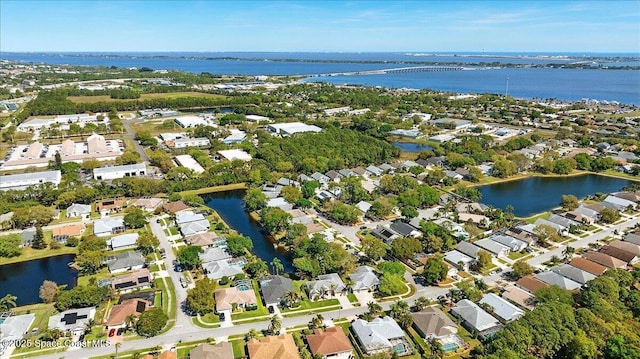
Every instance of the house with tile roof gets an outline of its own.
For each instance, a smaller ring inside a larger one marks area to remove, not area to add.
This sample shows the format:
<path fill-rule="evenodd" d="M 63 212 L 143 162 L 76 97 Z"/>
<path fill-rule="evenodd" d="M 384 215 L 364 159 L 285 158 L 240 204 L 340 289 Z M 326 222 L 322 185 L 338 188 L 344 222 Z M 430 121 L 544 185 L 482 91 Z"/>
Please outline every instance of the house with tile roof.
<path fill-rule="evenodd" d="M 534 294 L 540 289 L 549 286 L 549 285 L 530 275 L 520 278 L 516 283 L 517 286 L 533 294 Z"/>
<path fill-rule="evenodd" d="M 219 313 L 224 313 L 226 319 L 230 317 L 234 309 L 249 309 L 257 307 L 257 298 L 252 286 L 243 290 L 237 287 L 230 287 L 216 290 L 214 293 L 216 305 L 216 311 Z"/>
<path fill-rule="evenodd" d="M 619 259 L 606 254 L 601 252 L 592 251 L 584 254 L 583 255 L 584 258 L 604 266 L 608 268 L 627 268 L 627 263 Z"/>
<path fill-rule="evenodd" d="M 300 359 L 299 352 L 297 347 L 291 334 L 284 334 L 277 336 L 269 336 L 261 338 L 252 338 L 247 343 L 247 348 L 250 359 Z"/>
<path fill-rule="evenodd" d="M 110 287 L 115 291 L 121 293 L 125 293 L 141 289 L 151 288 L 153 279 L 153 277 L 147 268 L 143 268 L 138 270 L 131 273 L 125 274 L 112 279 L 108 282 Z"/>
<path fill-rule="evenodd" d="M 322 298 L 335 296 L 343 292 L 346 288 L 344 283 L 338 274 L 334 273 L 319 275 L 317 280 L 312 280 L 307 283 L 308 293 L 308 297 L 312 300 L 316 300 Z"/>
<path fill-rule="evenodd" d="M 603 253 L 623 261 L 629 265 L 632 265 L 636 263 L 640 260 L 640 256 L 626 250 L 610 245 L 606 245 L 600 249 L 600 253 Z"/>
<path fill-rule="evenodd" d="M 275 275 L 277 276 L 271 276 L 263 277 L 260 281 L 260 289 L 262 296 L 262 298 L 266 306 L 278 305 L 282 304 L 287 293 L 294 290 L 293 283 L 291 279 L 281 276 Z"/>
<path fill-rule="evenodd" d="M 192 349 L 189 353 L 189 359 L 234 359 L 233 350 L 233 346 L 227 341 L 222 341 L 214 345 L 203 343 L 199 345 Z"/>
<path fill-rule="evenodd" d="M 323 331 L 322 329 L 314 329 L 314 333 L 306 336 L 306 340 L 309 346 L 311 353 L 314 357 L 319 356 L 323 359 L 353 359 L 353 349 L 348 338 L 341 327 L 330 327 Z"/>
<path fill-rule="evenodd" d="M 182 211 L 188 210 L 192 209 L 188 205 L 181 200 L 177 201 L 171 202 L 170 203 L 166 203 L 163 207 L 164 211 L 171 214 L 176 214 Z"/>
<path fill-rule="evenodd" d="M 58 227 L 52 228 L 52 239 L 57 242 L 62 243 L 66 242 L 69 238 L 74 237 L 79 237 L 83 234 L 87 227 L 82 223 L 73 223 Z"/>
<path fill-rule="evenodd" d="M 109 314 L 106 325 L 107 329 L 113 329 L 124 328 L 127 324 L 127 318 L 131 315 L 137 317 L 145 311 L 151 306 L 150 302 L 146 300 L 137 298 L 133 298 L 125 300 L 119 304 L 113 306 Z"/>
<path fill-rule="evenodd" d="M 456 348 L 462 346 L 461 342 L 464 343 L 461 338 L 457 335 L 458 325 L 452 320 L 441 310 L 435 307 L 427 307 L 422 310 L 423 311 L 411 313 L 413 320 L 413 327 L 420 336 L 425 339 L 436 339 L 442 345 L 453 350 L 454 348 L 452 344 L 456 344 Z"/>
<path fill-rule="evenodd" d="M 580 257 L 576 257 L 571 260 L 570 265 L 597 276 L 602 275 L 608 268 L 599 264 L 584 258 Z"/>

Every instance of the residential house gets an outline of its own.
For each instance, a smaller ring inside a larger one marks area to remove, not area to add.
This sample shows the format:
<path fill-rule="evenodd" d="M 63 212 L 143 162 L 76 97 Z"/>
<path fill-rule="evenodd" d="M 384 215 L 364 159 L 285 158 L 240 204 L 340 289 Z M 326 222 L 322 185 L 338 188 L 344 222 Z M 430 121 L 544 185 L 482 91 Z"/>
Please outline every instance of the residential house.
<path fill-rule="evenodd" d="M 397 234 L 402 237 L 412 237 L 417 238 L 423 234 L 415 228 L 409 224 L 405 223 L 401 221 L 396 221 L 390 224 L 389 229 Z"/>
<path fill-rule="evenodd" d="M 335 273 L 331 273 L 327 274 L 319 275 L 317 280 L 312 280 L 307 283 L 308 293 L 308 297 L 313 300 L 316 300 L 320 298 L 331 297 L 341 293 L 346 289 L 346 287 L 339 275 Z"/>
<path fill-rule="evenodd" d="M 608 244 L 610 246 L 627 251 L 628 252 L 632 253 L 637 256 L 640 256 L 640 245 L 635 244 L 627 241 L 614 240 Z"/>
<path fill-rule="evenodd" d="M 551 222 L 555 223 L 567 228 L 576 227 L 580 226 L 583 223 L 555 214 L 551 214 L 548 218 L 547 220 Z"/>
<path fill-rule="evenodd" d="M 564 226 L 554 222 L 552 222 L 548 220 L 540 218 L 539 218 L 533 223 L 534 228 L 541 225 L 546 225 L 552 227 L 561 235 L 567 235 L 569 232 L 569 227 Z"/>
<path fill-rule="evenodd" d="M 214 293 L 216 305 L 216 312 L 225 314 L 225 318 L 231 318 L 231 315 L 234 309 L 243 308 L 255 308 L 257 305 L 257 298 L 252 286 L 249 284 L 246 289 L 245 287 L 240 288 L 237 286 L 226 288 L 216 290 Z"/>
<path fill-rule="evenodd" d="M 145 265 L 145 260 L 140 252 L 134 251 L 125 251 L 108 257 L 106 261 L 108 269 L 110 273 L 117 273 L 132 270 L 137 270 L 142 269 Z"/>
<path fill-rule="evenodd" d="M 395 173 L 396 168 L 386 163 L 379 165 L 378 168 L 380 168 L 383 172 L 384 173 Z"/>
<path fill-rule="evenodd" d="M 183 211 L 192 209 L 187 204 L 180 200 L 179 201 L 171 202 L 164 205 L 163 208 L 166 212 L 172 214 L 176 214 Z"/>
<path fill-rule="evenodd" d="M 524 230 L 520 228 L 513 227 L 511 228 L 510 228 L 505 231 L 505 235 L 513 237 L 526 243 L 529 245 L 533 245 L 538 239 L 538 237 L 534 234 Z"/>
<path fill-rule="evenodd" d="M 535 297 L 530 293 L 520 288 L 513 285 L 508 285 L 502 289 L 504 289 L 501 294 L 502 297 L 516 304 L 525 309 L 532 310 L 535 308 Z"/>
<path fill-rule="evenodd" d="M 262 296 L 262 298 L 266 306 L 277 306 L 282 304 L 286 299 L 286 294 L 289 292 L 294 291 L 293 282 L 291 279 L 277 275 L 275 276 L 271 276 L 263 277 L 260 281 L 260 289 Z"/>
<path fill-rule="evenodd" d="M 35 319 L 35 313 L 29 313 L 31 314 L 15 315 L 11 315 L 8 317 L 2 316 L 3 320 L 0 323 L 0 343 L 9 343 L 13 341 L 21 340 L 28 332 Z M 7 346 L 0 345 L 0 357 L 3 353 Z"/>
<path fill-rule="evenodd" d="M 357 319 L 352 322 L 352 330 L 357 341 L 362 348 L 364 353 L 368 355 L 372 355 L 378 353 L 391 353 L 395 350 L 399 356 L 411 354 L 412 348 L 406 338 L 403 331 L 394 319 L 388 316 L 376 318 L 369 322 L 361 319 Z"/>
<path fill-rule="evenodd" d="M 497 257 L 506 257 L 510 252 L 510 248 L 495 241 L 489 238 L 478 240 L 474 244 L 484 249 Z"/>
<path fill-rule="evenodd" d="M 153 277 L 147 268 L 142 268 L 131 273 L 123 275 L 117 277 L 112 279 L 109 284 L 112 289 L 120 293 L 124 293 L 136 290 L 150 288 L 152 284 Z"/>
<path fill-rule="evenodd" d="M 349 169 L 342 169 L 337 172 L 342 176 L 342 178 L 357 176 L 358 174 Z"/>
<path fill-rule="evenodd" d="M 631 243 L 638 245 L 640 245 L 640 234 L 637 234 L 640 233 L 640 232 L 636 232 L 636 233 L 630 233 L 625 236 L 623 240 L 626 242 Z"/>
<path fill-rule="evenodd" d="M 479 251 L 481 250 L 481 248 L 469 242 L 465 241 L 461 241 L 456 245 L 455 250 L 464 254 L 474 259 L 474 260 L 477 259 Z"/>
<path fill-rule="evenodd" d="M 576 257 L 571 260 L 570 265 L 574 267 L 590 273 L 596 276 L 602 275 L 608 268 L 604 266 L 584 258 L 580 257 Z"/>
<path fill-rule="evenodd" d="M 124 232 L 125 228 L 124 220 L 121 218 L 105 218 L 94 221 L 94 226 L 93 231 L 96 236 L 102 237 Z"/>
<path fill-rule="evenodd" d="M 457 303 L 451 310 L 451 313 L 462 320 L 465 327 L 473 333 L 479 336 L 487 338 L 491 336 L 503 327 L 499 322 L 499 321 L 470 300 L 464 299 Z"/>
<path fill-rule="evenodd" d="M 163 200 L 160 198 L 140 198 L 133 203 L 133 206 L 143 209 L 144 211 L 151 212 L 155 210 L 160 207 L 163 203 Z"/>
<path fill-rule="evenodd" d="M 219 279 L 223 277 L 233 277 L 239 274 L 243 273 L 242 267 L 247 263 L 244 257 L 238 258 L 230 258 L 211 262 L 203 263 L 202 267 L 208 278 L 213 279 Z"/>
<path fill-rule="evenodd" d="M 637 263 L 640 257 L 634 253 L 611 245 L 606 245 L 600 249 L 600 252 L 621 260 L 630 265 Z"/>
<path fill-rule="evenodd" d="M 339 182 L 340 180 L 343 176 L 339 173 L 337 171 L 331 170 L 325 173 L 325 174 L 330 180 L 331 181 L 335 182 Z"/>
<path fill-rule="evenodd" d="M 189 359 L 234 359 L 233 348 L 232 344 L 227 341 L 221 341 L 214 345 L 211 345 L 207 343 L 203 343 L 190 350 L 189 355 Z"/>
<path fill-rule="evenodd" d="M 492 293 L 487 293 L 489 294 L 484 294 L 482 298 L 479 303 L 491 307 L 491 312 L 496 316 L 506 322 L 510 322 L 518 319 L 524 315 L 524 312 L 517 307 L 506 300 Z"/>
<path fill-rule="evenodd" d="M 546 283 L 541 281 L 531 275 L 520 278 L 516 283 L 517 286 L 533 294 L 535 294 L 539 289 L 550 286 Z"/>
<path fill-rule="evenodd" d="M 583 285 L 562 275 L 552 271 L 545 271 L 547 272 L 542 272 L 534 275 L 535 278 L 540 280 L 550 285 L 556 285 L 562 289 L 571 290 L 579 289 Z"/>
<path fill-rule="evenodd" d="M 250 339 L 247 343 L 247 350 L 249 354 L 249 359 L 300 359 L 298 347 L 297 347 L 291 334 L 284 334 L 277 336 L 269 336 L 257 339 L 257 338 Z"/>
<path fill-rule="evenodd" d="M 132 177 L 143 176 L 147 174 L 146 166 L 143 162 L 139 164 L 133 164 L 117 166 L 110 166 L 93 169 L 93 176 L 95 180 L 110 180 L 128 177 Z"/>
<path fill-rule="evenodd" d="M 139 237 L 139 233 L 128 233 L 113 237 L 107 240 L 107 246 L 112 250 L 117 250 L 127 248 L 135 247 L 137 241 Z"/>
<path fill-rule="evenodd" d="M 222 241 L 224 241 L 224 238 L 220 237 L 214 232 L 202 232 L 185 237 L 185 242 L 190 245 L 206 248 L 206 247 L 210 247 L 218 245 Z"/>
<path fill-rule="evenodd" d="M 364 201 L 359 201 L 355 206 L 364 214 L 371 208 L 372 204 L 368 202 Z"/>
<path fill-rule="evenodd" d="M 323 174 L 318 172 L 314 172 L 311 176 L 312 179 L 317 181 L 322 185 L 324 185 L 331 181 L 331 178 Z"/>
<path fill-rule="evenodd" d="M 63 332 L 69 331 L 76 335 L 84 333 L 87 324 L 92 320 L 96 312 L 96 307 L 87 307 L 85 308 L 69 309 L 58 314 L 51 316 L 48 321 L 48 329 L 58 329 Z"/>
<path fill-rule="evenodd" d="M 448 262 L 460 270 L 467 271 L 469 270 L 469 266 L 475 261 L 475 259 L 463 253 L 456 250 L 451 251 L 446 253 L 443 259 Z"/>
<path fill-rule="evenodd" d="M 389 244 L 395 239 L 399 237 L 399 235 L 388 228 L 382 225 L 378 225 L 375 229 L 370 232 L 373 236 L 379 238 L 388 244 Z"/>
<path fill-rule="evenodd" d="M 461 223 L 472 223 L 480 227 L 486 227 L 490 225 L 491 221 L 489 218 L 483 215 L 478 214 L 464 213 L 459 213 L 458 216 L 458 222 Z"/>
<path fill-rule="evenodd" d="M 589 260 L 608 268 L 623 268 L 623 269 L 627 267 L 627 262 L 621 260 L 604 253 L 592 251 L 584 254 L 583 257 Z"/>
<path fill-rule="evenodd" d="M 69 238 L 74 237 L 80 237 L 84 232 L 86 228 L 83 223 L 72 223 L 74 224 L 69 224 L 58 227 L 52 228 L 52 239 L 58 243 L 62 243 L 66 242 Z"/>
<path fill-rule="evenodd" d="M 413 319 L 412 326 L 421 337 L 425 339 L 435 339 L 440 343 L 445 351 L 454 350 L 464 345 L 464 341 L 457 335 L 458 325 L 452 320 L 441 310 L 435 307 L 428 307 L 419 312 L 410 313 Z"/>
<path fill-rule="evenodd" d="M 276 197 L 278 198 L 269 199 L 266 204 L 266 207 L 274 207 L 282 209 L 284 211 L 288 211 L 293 209 L 293 204 L 289 203 L 285 199 L 281 197 Z"/>
<path fill-rule="evenodd" d="M 355 292 L 361 292 L 365 291 L 374 292 L 377 288 L 380 283 L 380 281 L 372 267 L 366 266 L 361 266 L 354 271 L 349 277 L 353 282 L 351 289 Z"/>
<path fill-rule="evenodd" d="M 306 340 L 309 346 L 311 353 L 315 358 L 317 356 L 323 359 L 354 359 L 353 350 L 349 340 L 341 327 L 330 327 L 325 330 L 319 329 L 314 329 L 314 333 L 306 336 Z"/>
<path fill-rule="evenodd" d="M 637 203 L 612 195 L 609 195 L 603 200 L 601 204 L 607 207 L 620 211 L 624 211 L 630 208 L 634 210 L 637 208 Z"/>
<path fill-rule="evenodd" d="M 202 214 L 191 211 L 182 211 L 177 213 L 176 214 L 176 223 L 179 227 L 181 234 L 185 237 L 190 236 L 195 234 L 207 232 L 210 228 L 210 223 Z"/>
<path fill-rule="evenodd" d="M 66 210 L 66 217 L 68 218 L 75 217 L 79 217 L 83 219 L 88 219 L 90 218 L 91 210 L 91 205 L 87 205 L 74 203 L 73 204 L 69 206 Z"/>
<path fill-rule="evenodd" d="M 378 176 L 376 177 L 382 176 L 382 175 L 384 171 L 380 168 L 376 166 L 372 165 L 368 166 L 365 170 L 367 171 L 367 173 L 373 176 Z"/>
<path fill-rule="evenodd" d="M 579 283 L 583 285 L 589 281 L 596 278 L 597 276 L 593 274 L 568 264 L 562 264 L 553 268 L 552 267 L 552 271 L 557 273 Z"/>
<path fill-rule="evenodd" d="M 146 300 L 137 298 L 131 298 L 123 301 L 119 304 L 113 306 L 108 317 L 106 325 L 108 330 L 113 329 L 123 328 L 127 326 L 127 318 L 132 315 L 137 317 L 145 311 L 151 306 L 150 302 Z"/>
<path fill-rule="evenodd" d="M 103 217 L 105 217 L 113 213 L 119 213 L 122 209 L 126 202 L 124 199 L 112 199 L 108 200 L 105 200 L 97 202 L 96 207 L 97 212 Z"/>
<path fill-rule="evenodd" d="M 489 237 L 493 241 L 508 247 L 512 252 L 518 252 L 526 248 L 529 245 L 525 242 L 515 238 L 507 235 L 496 234 Z"/>

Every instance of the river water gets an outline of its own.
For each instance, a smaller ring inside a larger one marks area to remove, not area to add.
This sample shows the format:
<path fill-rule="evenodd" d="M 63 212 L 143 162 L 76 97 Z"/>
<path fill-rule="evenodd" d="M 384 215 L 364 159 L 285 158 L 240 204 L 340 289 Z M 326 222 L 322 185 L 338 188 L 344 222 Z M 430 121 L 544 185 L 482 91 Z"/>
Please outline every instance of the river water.
<path fill-rule="evenodd" d="M 481 203 L 503 209 L 508 205 L 514 206 L 514 215 L 521 217 L 526 217 L 547 211 L 558 206 L 562 195 L 571 194 L 581 198 L 598 193 L 609 193 L 618 191 L 633 182 L 629 180 L 598 175 L 588 174 L 589 175 L 558 177 L 533 177 L 517 180 L 481 186 L 477 187 L 482 195 Z"/>
<path fill-rule="evenodd" d="M 75 255 L 62 255 L 58 256 L 39 259 L 24 262 L 4 265 L 0 266 L 0 298 L 7 294 L 11 294 L 18 297 L 16 301 L 18 306 L 41 302 L 39 295 L 39 288 L 44 280 L 54 281 L 59 285 L 67 285 L 67 288 L 73 288 L 77 283 L 77 271 L 68 267 L 68 263 L 74 261 Z"/>
<path fill-rule="evenodd" d="M 274 258 L 278 258 L 284 266 L 284 271 L 291 273 L 294 271 L 291 258 L 285 251 L 275 248 L 267 235 L 263 232 L 261 227 L 249 216 L 244 207 L 244 190 L 233 190 L 222 192 L 213 193 L 203 196 L 204 200 L 208 207 L 213 208 L 229 226 L 243 235 L 251 238 L 254 246 L 252 252 L 263 260 L 271 267 L 270 263 Z"/>

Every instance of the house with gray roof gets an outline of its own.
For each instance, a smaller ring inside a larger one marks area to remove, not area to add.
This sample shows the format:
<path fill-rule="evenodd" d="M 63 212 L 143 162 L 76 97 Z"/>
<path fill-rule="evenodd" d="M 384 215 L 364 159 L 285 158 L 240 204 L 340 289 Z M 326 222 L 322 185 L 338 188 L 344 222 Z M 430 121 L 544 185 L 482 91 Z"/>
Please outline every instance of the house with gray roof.
<path fill-rule="evenodd" d="M 95 307 L 85 307 L 87 308 L 70 309 L 50 317 L 48 323 L 48 329 L 58 329 L 63 332 L 69 331 L 76 335 L 84 333 L 87 324 L 95 315 L 96 310 Z"/>
<path fill-rule="evenodd" d="M 187 223 L 181 224 L 179 229 L 181 234 L 185 237 L 207 232 L 210 228 L 210 222 L 206 219 L 201 220 Z"/>
<path fill-rule="evenodd" d="M 551 271 L 547 271 L 541 273 L 535 274 L 535 278 L 541 281 L 550 285 L 556 285 L 563 289 L 570 290 L 574 290 L 579 288 L 583 285 L 562 275 L 558 273 Z"/>
<path fill-rule="evenodd" d="M 568 264 L 562 264 L 553 268 L 552 267 L 552 271 L 570 279 L 583 285 L 589 281 L 596 278 L 597 276 L 588 272 Z"/>
<path fill-rule="evenodd" d="M 260 289 L 262 296 L 262 298 L 266 306 L 277 305 L 281 305 L 285 299 L 287 293 L 294 290 L 292 279 L 277 275 L 275 276 L 271 276 L 263 277 L 260 281 Z"/>
<path fill-rule="evenodd" d="M 396 168 L 386 163 L 379 165 L 378 168 L 379 168 L 385 172 L 394 173 L 396 169 Z"/>
<path fill-rule="evenodd" d="M 376 166 L 372 165 L 368 166 L 365 170 L 366 170 L 368 174 L 375 176 L 380 176 L 383 174 L 384 170 Z"/>
<path fill-rule="evenodd" d="M 461 241 L 456 245 L 455 250 L 464 254 L 476 260 L 478 256 L 478 252 L 482 249 L 481 248 L 469 242 L 465 241 Z"/>
<path fill-rule="evenodd" d="M 366 291 L 373 292 L 378 289 L 377 288 L 380 283 L 380 281 L 372 267 L 366 266 L 361 266 L 354 271 L 349 277 L 354 283 L 351 288 L 355 292 L 362 292 Z"/>
<path fill-rule="evenodd" d="M 391 230 L 387 227 L 382 225 L 379 225 L 369 233 L 373 234 L 372 235 L 382 240 L 388 244 L 389 244 L 395 239 L 399 237 L 400 237 L 397 233 Z"/>
<path fill-rule="evenodd" d="M 145 260 L 141 253 L 136 251 L 131 250 L 123 252 L 107 257 L 106 262 L 108 269 L 110 273 L 117 273 L 131 270 L 135 270 L 142 269 L 145 265 Z"/>
<path fill-rule="evenodd" d="M 518 319 L 524 315 L 523 311 L 508 301 L 492 293 L 488 293 L 483 296 L 479 303 L 487 305 L 491 308 L 494 315 L 506 322 L 510 322 Z"/>
<path fill-rule="evenodd" d="M 11 315 L 3 320 L 0 324 L 0 343 L 8 343 L 11 341 L 19 340 L 23 338 L 28 331 L 32 324 L 35 319 L 35 314 L 31 313 L 32 314 L 16 315 L 18 316 Z M 2 354 L 4 349 L 3 345 L 0 345 L 0 354 Z"/>
<path fill-rule="evenodd" d="M 31 186 L 37 186 L 49 183 L 55 188 L 61 183 L 61 170 L 56 170 L 54 171 L 46 171 L 25 173 L 10 175 L 4 175 L 0 176 L 0 191 L 17 190 L 24 190 Z"/>
<path fill-rule="evenodd" d="M 299 187 L 300 185 L 300 183 L 294 180 L 289 179 L 284 177 L 281 177 L 277 182 L 276 184 L 284 187 L 285 186 L 290 186 Z"/>
<path fill-rule="evenodd" d="M 359 201 L 355 206 L 363 213 L 365 213 L 371 208 L 372 204 L 368 202 L 364 201 Z"/>
<path fill-rule="evenodd" d="M 340 181 L 340 180 L 343 176 L 338 172 L 334 170 L 330 170 L 324 174 L 331 180 L 329 181 L 338 182 Z"/>
<path fill-rule="evenodd" d="M 91 212 L 91 205 L 89 205 L 73 203 L 66 210 L 66 215 L 64 215 L 68 218 L 75 217 L 79 217 L 83 219 L 89 219 Z"/>
<path fill-rule="evenodd" d="M 233 277 L 239 274 L 243 273 L 243 268 L 246 263 L 246 259 L 243 256 L 238 258 L 231 258 L 225 259 L 204 263 L 202 265 L 203 270 L 206 274 L 208 278 L 216 280 L 221 278 L 225 276 L 228 277 Z"/>
<path fill-rule="evenodd" d="M 640 235 L 634 233 L 630 233 L 626 235 L 623 240 L 626 242 L 632 243 L 638 245 L 640 245 Z"/>
<path fill-rule="evenodd" d="M 435 307 L 430 306 L 419 312 L 410 313 L 413 319 L 412 326 L 421 337 L 425 339 L 436 339 L 447 351 L 454 350 L 464 345 L 464 341 L 457 335 L 458 325 L 452 320 L 441 310 Z"/>
<path fill-rule="evenodd" d="M 313 300 L 316 300 L 320 298 L 331 297 L 343 292 L 346 288 L 346 287 L 339 275 L 335 273 L 331 273 L 327 274 L 319 275 L 317 280 L 312 280 L 307 283 L 308 293 L 308 297 Z"/>
<path fill-rule="evenodd" d="M 314 172 L 311 176 L 312 179 L 317 181 L 321 183 L 322 184 L 326 184 L 331 181 L 331 178 L 323 174 L 318 172 Z"/>
<path fill-rule="evenodd" d="M 488 238 L 498 243 L 507 247 L 514 252 L 518 252 L 526 248 L 529 245 L 525 242 L 515 238 L 507 235 L 497 234 L 489 237 Z"/>
<path fill-rule="evenodd" d="M 544 225 L 549 226 L 553 228 L 561 235 L 567 235 L 568 233 L 568 227 L 558 224 L 542 218 L 538 218 L 533 224 L 534 230 L 535 232 L 535 227 L 542 225 Z"/>
<path fill-rule="evenodd" d="M 357 341 L 367 355 L 372 355 L 378 353 L 392 353 L 394 349 L 398 355 L 406 355 L 411 354 L 412 348 L 408 342 L 402 330 L 395 320 L 388 316 L 381 318 L 376 318 L 370 322 L 360 319 L 356 319 L 352 324 L 352 330 Z M 399 353 L 397 349 L 402 349 Z"/>
<path fill-rule="evenodd" d="M 139 237 L 139 233 L 128 233 L 113 237 L 107 240 L 107 246 L 112 250 L 117 250 L 136 246 L 136 242 Z"/>
<path fill-rule="evenodd" d="M 457 303 L 451 310 L 451 313 L 462 320 L 465 327 L 473 333 L 486 338 L 491 336 L 501 329 L 502 327 L 499 321 L 470 300 L 464 299 Z"/>
<path fill-rule="evenodd" d="M 600 219 L 600 215 L 599 212 L 589 208 L 582 205 L 572 211 L 573 212 L 578 213 L 582 215 L 587 217 L 592 218 L 596 221 Z"/>
<path fill-rule="evenodd" d="M 489 238 L 486 238 L 481 240 L 474 242 L 474 244 L 484 249 L 493 255 L 497 257 L 506 257 L 510 252 L 510 248 L 495 241 Z"/>
<path fill-rule="evenodd" d="M 175 214 L 175 221 L 177 225 L 182 225 L 180 224 L 186 223 L 193 222 L 201 220 L 206 218 L 201 213 L 197 213 L 193 211 L 183 211 Z"/>
<path fill-rule="evenodd" d="M 551 214 L 548 218 L 547 220 L 551 222 L 555 223 L 567 228 L 571 228 L 573 226 L 579 226 L 582 224 L 581 223 L 562 216 L 555 214 Z"/>
<path fill-rule="evenodd" d="M 608 195 L 602 202 L 602 206 L 603 205 L 609 208 L 615 209 L 619 211 L 624 211 L 630 208 L 635 210 L 637 207 L 637 203 L 621 198 L 612 195 Z"/>
<path fill-rule="evenodd" d="M 125 226 L 123 218 L 102 218 L 94 221 L 94 228 L 93 226 L 94 235 L 101 237 L 124 232 L 125 230 Z"/>
<path fill-rule="evenodd" d="M 443 259 L 448 262 L 460 270 L 467 271 L 469 270 L 469 266 L 475 261 L 475 259 L 463 253 L 456 250 L 453 250 L 446 253 Z"/>
<path fill-rule="evenodd" d="M 414 227 L 407 223 L 400 221 L 396 221 L 390 224 L 389 229 L 397 234 L 402 237 L 419 237 L 423 234 Z"/>

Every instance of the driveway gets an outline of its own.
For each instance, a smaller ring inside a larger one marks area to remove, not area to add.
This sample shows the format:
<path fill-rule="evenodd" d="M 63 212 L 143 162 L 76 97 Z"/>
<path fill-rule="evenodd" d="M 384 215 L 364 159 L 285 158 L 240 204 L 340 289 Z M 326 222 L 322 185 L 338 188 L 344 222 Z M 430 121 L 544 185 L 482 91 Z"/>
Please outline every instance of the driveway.
<path fill-rule="evenodd" d="M 367 307 L 368 303 L 371 302 L 375 302 L 374 298 L 373 293 L 366 291 L 362 292 L 354 292 L 354 294 L 358 300 L 361 306 L 366 307 Z"/>

